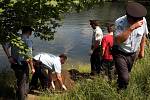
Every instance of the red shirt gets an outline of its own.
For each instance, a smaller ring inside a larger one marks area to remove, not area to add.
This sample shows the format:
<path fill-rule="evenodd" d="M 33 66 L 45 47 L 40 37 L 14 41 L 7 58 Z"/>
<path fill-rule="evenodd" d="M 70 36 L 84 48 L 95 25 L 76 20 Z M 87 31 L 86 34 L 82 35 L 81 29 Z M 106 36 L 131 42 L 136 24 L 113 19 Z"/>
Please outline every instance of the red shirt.
<path fill-rule="evenodd" d="M 113 35 L 105 35 L 103 38 L 101 44 L 103 49 L 104 47 L 105 49 L 103 57 L 104 60 L 113 60 L 113 58 L 110 50 L 113 45 Z"/>

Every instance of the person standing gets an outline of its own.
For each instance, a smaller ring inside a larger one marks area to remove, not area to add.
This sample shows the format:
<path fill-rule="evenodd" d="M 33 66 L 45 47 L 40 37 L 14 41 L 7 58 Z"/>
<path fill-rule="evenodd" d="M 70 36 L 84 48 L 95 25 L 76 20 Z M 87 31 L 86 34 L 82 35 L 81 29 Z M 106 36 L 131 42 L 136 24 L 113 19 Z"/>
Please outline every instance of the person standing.
<path fill-rule="evenodd" d="M 91 64 L 91 75 L 93 75 L 100 72 L 101 61 L 100 52 L 101 48 L 100 50 L 101 46 L 101 41 L 103 37 L 103 33 L 100 27 L 99 26 L 99 21 L 97 20 L 90 20 L 90 24 L 93 29 L 92 43 L 91 48 L 92 53 L 91 56 L 90 60 Z"/>
<path fill-rule="evenodd" d="M 114 39 L 115 41 L 113 49 L 113 55 L 115 63 L 115 65 L 118 75 L 118 81 L 117 79 L 118 86 L 118 90 L 126 89 L 128 85 L 129 79 L 129 72 L 131 72 L 132 67 L 138 51 L 138 56 L 139 58 L 143 58 L 144 56 L 144 50 L 146 34 L 148 34 L 148 31 L 146 19 L 145 17 L 147 13 L 147 11 L 145 7 L 139 3 L 133 2 L 128 2 L 127 6 L 126 7 L 126 15 L 123 16 L 117 19 L 115 22 L 116 29 L 114 33 Z"/>
<path fill-rule="evenodd" d="M 107 27 L 108 33 L 108 34 L 103 37 L 102 40 L 101 44 L 102 46 L 102 67 L 105 73 L 108 77 L 108 78 L 111 82 L 112 78 L 113 73 L 112 72 L 114 63 L 113 62 L 113 58 L 111 50 L 113 46 L 113 36 L 114 28 L 114 24 L 109 23 Z"/>
<path fill-rule="evenodd" d="M 33 29 L 29 26 L 24 26 L 22 29 L 22 34 L 20 36 L 24 44 L 28 47 L 29 51 L 27 52 L 27 56 L 29 57 L 22 56 L 19 52 L 19 48 L 18 48 L 14 46 L 10 43 L 7 43 L 3 45 L 2 46 L 6 54 L 11 65 L 11 68 L 14 70 L 16 79 L 17 79 L 17 87 L 16 92 L 17 100 L 24 100 L 28 97 L 27 96 L 29 89 L 29 65 L 31 68 L 32 73 L 34 73 L 35 72 L 32 61 L 32 42 L 30 38 L 29 37 L 31 36 Z"/>
<path fill-rule="evenodd" d="M 35 60 L 33 60 L 35 67 L 38 67 L 36 68 L 41 70 L 35 70 L 37 71 L 33 74 L 32 79 L 30 84 L 32 88 L 33 87 L 37 85 L 38 79 L 39 78 L 42 83 L 41 84 L 45 85 L 41 87 L 47 88 L 51 86 L 53 86 L 51 87 L 55 90 L 54 80 L 53 75 L 54 74 L 56 75 L 56 79 L 58 80 L 60 85 L 62 89 L 67 90 L 66 86 L 64 85 L 63 80 L 61 74 L 61 65 L 65 63 L 67 59 L 67 56 L 64 54 L 62 54 L 58 56 L 52 55 L 54 54 L 46 53 L 40 53 L 36 55 L 35 55 L 33 59 Z M 48 69 L 48 78 L 42 74 L 41 69 Z"/>

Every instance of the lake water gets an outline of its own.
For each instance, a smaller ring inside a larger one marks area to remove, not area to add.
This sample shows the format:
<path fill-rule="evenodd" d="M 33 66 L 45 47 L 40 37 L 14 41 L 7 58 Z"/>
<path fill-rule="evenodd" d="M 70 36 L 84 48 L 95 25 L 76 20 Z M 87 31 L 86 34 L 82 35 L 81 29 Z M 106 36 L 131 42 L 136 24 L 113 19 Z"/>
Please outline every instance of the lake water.
<path fill-rule="evenodd" d="M 58 55 L 61 53 L 66 53 L 68 56 L 68 63 L 85 63 L 89 64 L 90 63 L 89 59 L 90 59 L 89 53 L 91 44 L 92 30 L 92 29 L 89 24 L 89 20 L 92 19 L 99 19 L 100 21 L 100 25 L 104 33 L 107 33 L 106 29 L 105 24 L 110 21 L 113 21 L 120 16 L 124 15 L 125 12 L 124 9 L 125 4 L 121 3 L 105 3 L 103 6 L 99 7 L 95 7 L 87 11 L 84 11 L 80 13 L 74 13 L 66 14 L 61 27 L 59 28 L 58 29 L 56 34 L 55 32 L 55 39 L 50 41 L 43 41 L 37 38 L 33 38 L 34 45 L 34 49 L 33 53 L 34 55 L 40 52 L 48 52 L 53 54 Z M 7 66 L 8 66 L 8 61 L 1 47 L 0 48 L 0 62 L 1 60 L 0 67 L 3 68 Z"/>

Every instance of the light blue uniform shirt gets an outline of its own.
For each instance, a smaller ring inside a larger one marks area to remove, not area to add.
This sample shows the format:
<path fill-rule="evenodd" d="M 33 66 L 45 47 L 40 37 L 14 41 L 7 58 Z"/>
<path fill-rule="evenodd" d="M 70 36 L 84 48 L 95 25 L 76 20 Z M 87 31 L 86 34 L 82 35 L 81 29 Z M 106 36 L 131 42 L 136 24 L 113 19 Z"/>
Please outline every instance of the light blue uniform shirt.
<path fill-rule="evenodd" d="M 21 61 L 25 61 L 28 59 L 26 57 L 19 54 L 19 48 L 17 48 L 13 46 L 9 43 L 7 43 L 4 45 L 6 48 L 10 48 L 11 46 L 11 56 L 12 56 L 16 59 L 14 60 L 18 60 L 16 61 L 21 64 Z M 32 40 L 28 37 L 27 36 L 26 34 L 21 34 L 20 36 L 22 40 L 27 46 L 29 49 L 28 53 L 27 51 L 27 56 L 33 57 L 32 56 L 32 48 L 33 44 Z"/>
<path fill-rule="evenodd" d="M 131 53 L 135 52 L 139 49 L 142 38 L 144 34 L 148 34 L 147 22 L 146 21 L 145 17 L 143 17 L 144 22 L 142 26 L 134 30 L 133 31 L 128 38 L 128 39 L 119 45 L 115 42 L 115 45 L 118 45 L 120 50 L 127 53 Z M 115 21 L 115 25 L 116 29 L 114 33 L 114 36 L 116 36 L 120 34 L 126 30 L 128 27 L 129 29 L 129 25 L 126 14 L 125 16 L 123 16 L 119 18 Z"/>
<path fill-rule="evenodd" d="M 42 64 L 46 65 L 43 67 L 47 68 L 47 69 L 57 73 L 61 73 L 61 66 L 60 57 L 47 53 L 41 53 L 37 54 L 34 58 L 36 60 L 42 62 Z"/>

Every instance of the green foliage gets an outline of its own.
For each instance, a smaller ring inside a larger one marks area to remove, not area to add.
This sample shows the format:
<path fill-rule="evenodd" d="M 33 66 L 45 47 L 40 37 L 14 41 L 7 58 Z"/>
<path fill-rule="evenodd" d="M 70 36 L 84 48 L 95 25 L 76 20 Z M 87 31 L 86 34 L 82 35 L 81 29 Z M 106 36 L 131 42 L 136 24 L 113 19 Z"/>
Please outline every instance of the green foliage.
<path fill-rule="evenodd" d="M 17 39 L 17 32 L 21 27 L 26 25 L 31 26 L 35 29 L 34 35 L 35 37 L 39 37 L 42 39 L 46 40 L 50 40 L 54 39 L 54 33 L 56 32 L 56 28 L 60 26 L 61 24 L 60 22 L 63 18 L 63 14 L 69 12 L 76 10 L 78 12 L 86 8 L 92 7 L 92 5 L 96 4 L 101 1 L 99 0 L 0 0 L 0 43 L 9 42 L 21 49 L 21 53 L 22 52 L 24 44 L 21 44 L 20 40 Z"/>
<path fill-rule="evenodd" d="M 22 26 L 27 25 L 32 26 L 35 30 L 35 36 L 45 40 L 50 40 L 54 38 L 54 33 L 56 32 L 56 28 L 60 26 L 60 22 L 63 17 L 62 16 L 64 13 L 69 12 L 75 9 L 77 11 L 81 11 L 82 9 L 91 7 L 91 6 L 100 2 L 100 0 L 1 0 L 0 3 L 0 39 L 0 43 L 7 41 L 6 38 L 6 36 L 10 36 L 12 34 L 16 34 L 17 32 L 21 27 Z"/>
<path fill-rule="evenodd" d="M 14 47 L 15 47 L 19 50 L 18 53 L 20 56 L 25 57 L 25 59 L 33 58 L 32 57 L 32 55 L 27 52 L 30 52 L 30 50 L 26 44 L 24 43 L 19 35 L 12 34 L 9 36 L 6 37 L 10 39 L 10 44 Z"/>

